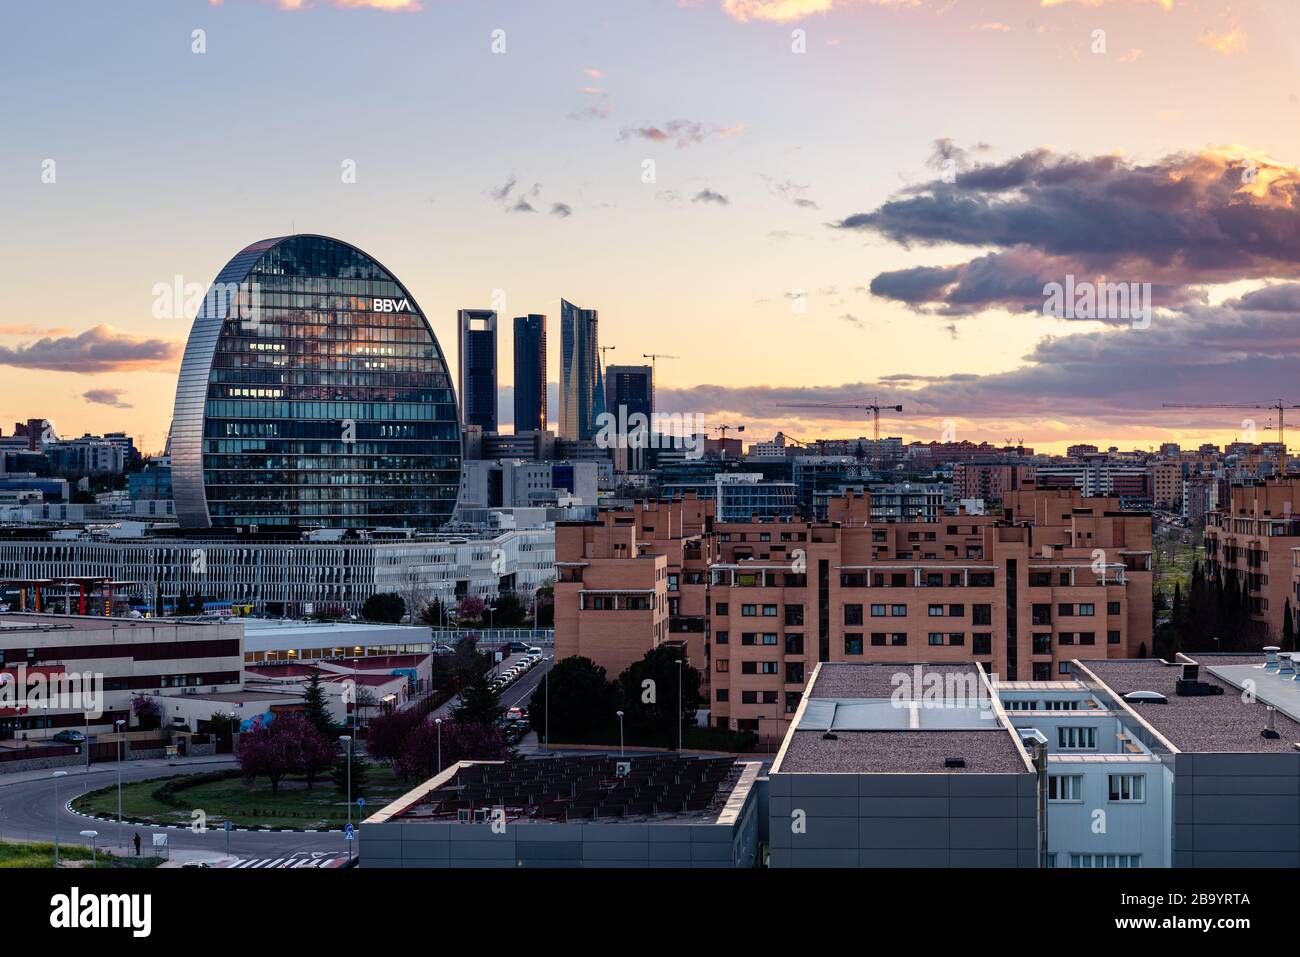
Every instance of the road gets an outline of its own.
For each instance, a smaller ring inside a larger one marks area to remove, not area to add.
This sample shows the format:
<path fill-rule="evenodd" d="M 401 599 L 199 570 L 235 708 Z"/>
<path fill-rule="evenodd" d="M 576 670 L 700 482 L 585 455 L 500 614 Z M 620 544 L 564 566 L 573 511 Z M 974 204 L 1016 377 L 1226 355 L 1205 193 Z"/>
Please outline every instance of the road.
<path fill-rule="evenodd" d="M 544 651 L 541 662 L 500 693 L 500 703 L 505 710 L 517 706 L 526 708 L 533 692 L 541 682 L 554 663 L 553 652 Z M 454 698 L 433 711 L 434 717 L 448 718 L 458 699 Z M 514 656 L 498 666 L 502 671 L 515 662 L 519 656 Z"/>
<path fill-rule="evenodd" d="M 0 837 L 12 840 L 53 841 L 56 821 L 55 779 L 51 777 L 6 781 L 0 776 Z M 102 848 L 117 847 L 117 822 L 96 821 L 67 812 L 66 803 L 80 794 L 117 782 L 116 764 L 93 765 L 91 769 L 69 768 L 68 776 L 58 779 L 57 826 L 61 843 L 90 845 L 90 840 L 79 836 L 80 830 L 93 829 L 99 832 L 98 844 Z M 294 853 L 326 852 L 346 852 L 346 842 L 341 834 L 232 831 L 229 836 L 230 854 L 246 858 L 286 857 Z M 150 846 L 153 832 L 166 833 L 174 856 L 209 858 L 225 855 L 227 835 L 219 828 L 200 835 L 184 829 L 150 827 L 123 822 L 120 841 L 128 848 L 135 833 L 140 832 L 145 847 Z M 235 767 L 233 759 L 194 761 L 181 765 L 153 764 L 138 767 L 129 762 L 122 764 L 122 782 Z M 174 854 L 178 851 L 204 853 Z"/>

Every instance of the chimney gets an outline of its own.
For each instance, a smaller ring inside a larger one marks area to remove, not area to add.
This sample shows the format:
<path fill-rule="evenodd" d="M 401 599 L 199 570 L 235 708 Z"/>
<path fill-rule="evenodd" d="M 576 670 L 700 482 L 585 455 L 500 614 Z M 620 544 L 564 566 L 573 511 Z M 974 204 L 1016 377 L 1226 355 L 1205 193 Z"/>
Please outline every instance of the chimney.
<path fill-rule="evenodd" d="M 1193 663 L 1183 663 L 1182 677 L 1184 681 L 1195 681 L 1199 679 L 1199 664 Z"/>
<path fill-rule="evenodd" d="M 1265 670 L 1274 672 L 1278 671 L 1279 666 L 1278 655 L 1280 648 L 1279 646 L 1265 646 L 1263 649 L 1266 654 Z"/>
<path fill-rule="evenodd" d="M 1267 719 L 1267 724 L 1264 730 L 1261 731 L 1261 736 L 1266 739 L 1278 739 L 1280 736 L 1275 727 L 1275 707 L 1271 705 L 1266 705 Z"/>

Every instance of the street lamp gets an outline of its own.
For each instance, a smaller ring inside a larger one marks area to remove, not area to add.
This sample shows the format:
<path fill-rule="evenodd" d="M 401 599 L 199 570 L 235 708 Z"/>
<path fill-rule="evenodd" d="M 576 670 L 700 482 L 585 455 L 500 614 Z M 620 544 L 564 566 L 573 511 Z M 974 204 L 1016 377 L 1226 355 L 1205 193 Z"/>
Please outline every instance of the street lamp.
<path fill-rule="evenodd" d="M 96 839 L 99 833 L 95 830 L 83 830 L 79 832 L 82 837 L 86 837 L 92 839 L 92 867 L 97 866 L 97 848 Z"/>
<path fill-rule="evenodd" d="M 437 734 L 437 770 L 440 775 L 442 769 L 441 731 L 443 718 L 435 718 L 435 722 Z"/>
<path fill-rule="evenodd" d="M 620 737 L 620 757 L 624 757 L 624 727 L 623 723 L 624 713 L 621 709 L 616 712 L 619 721 Z"/>
<path fill-rule="evenodd" d="M 58 827 L 61 805 L 59 801 L 58 779 L 67 775 L 67 771 L 56 771 L 51 775 L 54 779 L 55 806 L 54 827 L 54 865 L 57 869 L 59 865 L 59 836 Z"/>
<path fill-rule="evenodd" d="M 683 673 L 682 669 L 683 663 L 683 659 L 677 659 L 676 663 L 678 667 L 679 688 L 678 705 L 678 748 L 679 754 L 682 749 L 683 727 L 682 704 L 682 695 Z"/>
<path fill-rule="evenodd" d="M 122 728 L 125 724 L 125 719 L 116 719 L 115 726 L 118 730 L 117 786 L 118 808 L 117 834 L 119 850 L 123 847 L 122 838 L 122 788 L 121 771 L 123 740 L 121 736 Z"/>
<path fill-rule="evenodd" d="M 338 738 L 344 745 L 346 749 L 347 777 L 347 787 L 348 829 L 351 830 L 352 824 L 351 768 L 352 758 L 352 736 L 347 735 L 343 735 Z M 352 854 L 351 846 L 349 843 L 348 853 L 350 862 Z"/>

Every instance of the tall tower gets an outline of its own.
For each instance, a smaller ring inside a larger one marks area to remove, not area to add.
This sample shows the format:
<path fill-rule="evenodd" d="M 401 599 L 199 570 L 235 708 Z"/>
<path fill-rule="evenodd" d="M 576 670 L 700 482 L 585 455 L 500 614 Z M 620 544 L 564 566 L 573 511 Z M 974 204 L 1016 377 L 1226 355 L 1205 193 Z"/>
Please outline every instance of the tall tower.
<path fill-rule="evenodd" d="M 560 433 L 562 437 L 577 440 L 592 439 L 598 431 L 597 417 L 605 411 L 604 384 L 599 362 L 598 315 L 596 310 L 582 309 L 562 298 L 561 303 L 562 348 L 560 394 Z"/>
<path fill-rule="evenodd" d="M 463 309 L 458 311 L 458 338 L 459 366 L 458 385 L 463 415 L 463 425 L 479 425 L 484 433 L 496 433 L 498 423 L 497 380 L 497 313 L 490 310 Z"/>
<path fill-rule="evenodd" d="M 547 340 L 545 315 L 532 314 L 514 318 L 514 429 L 516 433 L 524 431 L 545 431 L 547 427 Z"/>

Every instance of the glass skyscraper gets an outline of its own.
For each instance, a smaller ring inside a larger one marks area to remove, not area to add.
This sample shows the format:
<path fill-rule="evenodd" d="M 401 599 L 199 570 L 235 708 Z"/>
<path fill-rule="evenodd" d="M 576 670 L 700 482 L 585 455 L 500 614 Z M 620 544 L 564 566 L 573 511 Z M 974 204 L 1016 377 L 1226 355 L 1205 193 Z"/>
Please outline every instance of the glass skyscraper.
<path fill-rule="evenodd" d="M 599 430 L 598 417 L 605 412 L 604 384 L 600 366 L 598 335 L 598 314 L 596 310 L 582 309 L 562 298 L 561 313 L 562 354 L 560 392 L 560 436 L 576 440 L 591 440 Z"/>
<path fill-rule="evenodd" d="M 458 312 L 459 389 L 464 425 L 479 425 L 485 433 L 496 433 L 498 428 L 497 353 L 497 313 L 490 310 L 463 309 Z"/>
<path fill-rule="evenodd" d="M 322 236 L 296 235 L 257 242 L 237 254 L 219 274 L 191 328 L 178 383 L 171 436 L 172 480 L 178 521 L 182 527 L 288 526 L 437 528 L 450 518 L 459 491 L 461 451 L 459 414 L 448 365 L 431 328 L 407 289 L 373 258 L 346 243 Z"/>
<path fill-rule="evenodd" d="M 524 431 L 543 431 L 547 429 L 547 351 L 546 316 L 537 313 L 514 318 L 514 429 L 516 433 Z"/>

